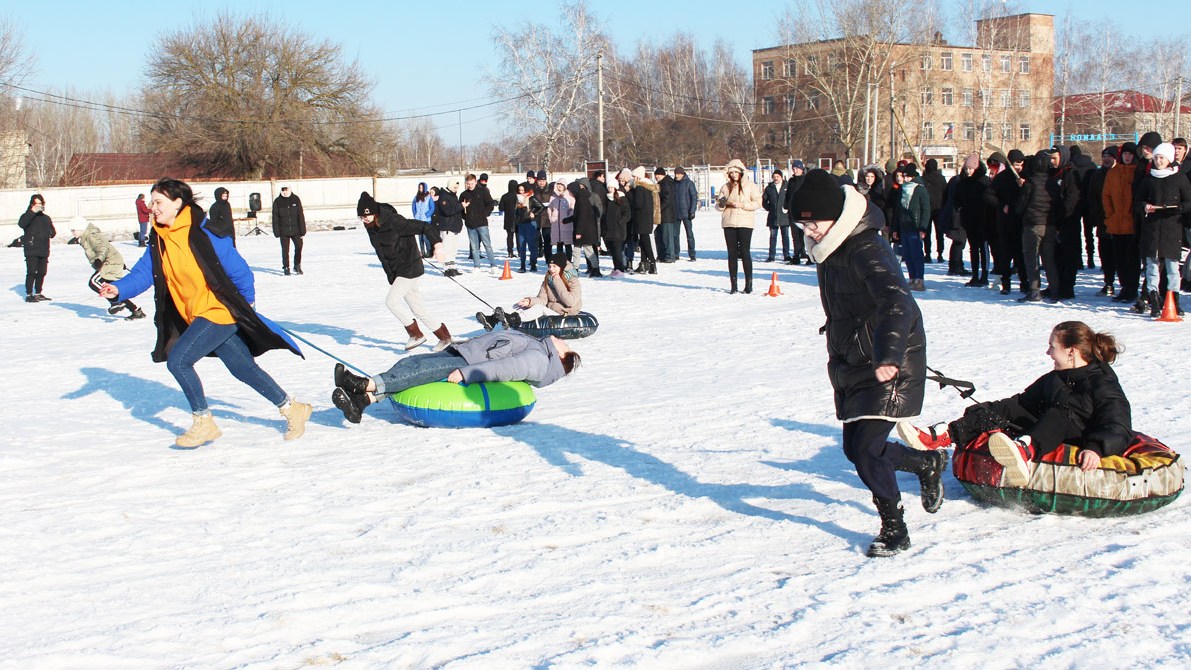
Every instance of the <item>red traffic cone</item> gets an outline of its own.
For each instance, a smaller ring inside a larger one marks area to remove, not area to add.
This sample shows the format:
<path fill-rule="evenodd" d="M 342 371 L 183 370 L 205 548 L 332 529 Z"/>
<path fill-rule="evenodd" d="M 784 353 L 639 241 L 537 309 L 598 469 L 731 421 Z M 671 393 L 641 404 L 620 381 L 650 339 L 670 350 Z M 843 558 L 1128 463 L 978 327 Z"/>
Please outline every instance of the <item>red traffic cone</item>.
<path fill-rule="evenodd" d="M 501 280 L 511 280 L 512 278 L 509 261 L 507 259 L 504 263 L 503 274 L 498 278 Z"/>
<path fill-rule="evenodd" d="M 1161 314 L 1157 320 L 1161 322 L 1182 322 L 1183 318 L 1179 316 L 1175 302 L 1175 293 L 1171 290 L 1167 290 L 1165 302 Z"/>
<path fill-rule="evenodd" d="M 764 295 L 771 297 L 776 297 L 782 295 L 782 293 L 778 285 L 778 281 L 776 272 L 772 272 L 771 283 L 768 292 Z"/>

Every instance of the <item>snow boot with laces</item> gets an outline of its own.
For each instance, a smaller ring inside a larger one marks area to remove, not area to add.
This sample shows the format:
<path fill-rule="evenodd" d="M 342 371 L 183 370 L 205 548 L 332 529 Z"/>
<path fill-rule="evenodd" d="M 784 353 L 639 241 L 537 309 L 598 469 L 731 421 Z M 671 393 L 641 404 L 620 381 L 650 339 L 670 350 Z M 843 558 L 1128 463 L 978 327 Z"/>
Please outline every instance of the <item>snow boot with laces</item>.
<path fill-rule="evenodd" d="M 932 514 L 938 511 L 944 500 L 944 487 L 942 481 L 942 475 L 948 462 L 948 454 L 945 450 L 922 451 L 911 449 L 906 449 L 901 464 L 896 468 L 900 471 L 911 473 L 918 476 L 920 484 L 921 503 L 924 510 Z"/>
<path fill-rule="evenodd" d="M 278 408 L 280 413 L 287 421 L 287 429 L 283 438 L 288 441 L 298 439 L 304 434 L 306 422 L 312 414 L 312 406 L 307 403 L 298 402 L 291 399 Z"/>
<path fill-rule="evenodd" d="M 176 438 L 175 445 L 182 448 L 191 449 L 196 448 L 221 436 L 222 432 L 215 423 L 210 413 L 193 414 L 193 422 L 191 428 Z"/>

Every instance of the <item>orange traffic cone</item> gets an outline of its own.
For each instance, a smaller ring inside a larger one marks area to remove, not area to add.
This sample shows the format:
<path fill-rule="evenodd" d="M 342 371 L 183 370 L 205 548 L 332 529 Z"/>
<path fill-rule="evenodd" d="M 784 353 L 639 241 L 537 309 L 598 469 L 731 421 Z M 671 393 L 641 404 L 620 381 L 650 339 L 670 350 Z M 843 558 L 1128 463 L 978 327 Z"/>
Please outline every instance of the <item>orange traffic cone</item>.
<path fill-rule="evenodd" d="M 1160 316 L 1156 321 L 1165 322 L 1182 322 L 1183 318 L 1179 316 L 1175 301 L 1175 293 L 1171 290 L 1167 290 L 1164 306 Z"/>
<path fill-rule="evenodd" d="M 499 279 L 502 280 L 511 280 L 512 278 L 509 261 L 505 260 L 503 272 Z"/>
<path fill-rule="evenodd" d="M 771 279 L 771 284 L 768 291 L 765 295 L 771 297 L 776 297 L 782 295 L 782 293 L 778 285 L 777 273 L 773 271 Z"/>

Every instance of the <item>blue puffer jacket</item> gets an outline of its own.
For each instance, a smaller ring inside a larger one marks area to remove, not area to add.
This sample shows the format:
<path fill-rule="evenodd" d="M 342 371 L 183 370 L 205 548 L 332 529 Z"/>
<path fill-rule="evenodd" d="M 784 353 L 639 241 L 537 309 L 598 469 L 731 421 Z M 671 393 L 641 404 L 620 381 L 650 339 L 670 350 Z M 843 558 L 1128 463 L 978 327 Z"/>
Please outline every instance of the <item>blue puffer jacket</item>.
<path fill-rule="evenodd" d="M 679 219 L 693 219 L 697 211 L 698 205 L 698 196 L 697 187 L 688 175 L 681 180 L 675 180 L 673 198 L 674 215 Z"/>
<path fill-rule="evenodd" d="M 427 191 L 426 197 L 420 202 L 415 198 L 412 203 L 412 214 L 414 219 L 419 221 L 430 222 L 435 208 L 435 203 Z M 426 182 L 420 182 L 419 188 L 427 188 Z"/>

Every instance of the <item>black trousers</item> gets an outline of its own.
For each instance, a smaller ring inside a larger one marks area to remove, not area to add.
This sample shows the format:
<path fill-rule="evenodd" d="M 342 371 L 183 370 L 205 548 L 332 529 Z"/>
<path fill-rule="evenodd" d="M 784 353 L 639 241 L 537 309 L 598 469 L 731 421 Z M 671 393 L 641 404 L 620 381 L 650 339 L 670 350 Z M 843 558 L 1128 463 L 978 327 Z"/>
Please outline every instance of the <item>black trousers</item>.
<path fill-rule="evenodd" d="M 948 424 L 948 431 L 953 443 L 958 446 L 967 444 L 983 433 L 992 430 L 1001 430 L 1013 437 L 1030 436 L 1036 460 L 1063 444 L 1079 445 L 1082 441 L 1082 427 L 1071 420 L 1066 409 L 1055 407 L 1047 409 L 1040 415 L 1033 415 L 1012 398 L 1004 400 L 982 403 L 968 407 L 962 417 Z"/>
<path fill-rule="evenodd" d="M 1111 235 L 1112 253 L 1114 259 L 1117 276 L 1121 286 L 1121 293 L 1130 297 L 1136 297 L 1140 280 L 1140 267 L 1139 252 L 1137 236 L 1133 234 L 1126 235 Z"/>
<path fill-rule="evenodd" d="M 628 272 L 625 262 L 623 244 L 622 240 L 605 239 L 605 246 L 611 256 L 614 268 L 622 273 Z"/>
<path fill-rule="evenodd" d="M 727 227 L 723 229 L 728 255 L 729 274 L 731 286 L 735 287 L 737 283 L 738 262 L 742 263 L 745 276 L 746 284 L 752 285 L 752 263 L 750 251 L 753 228 Z"/>
<path fill-rule="evenodd" d="M 99 294 L 102 287 L 109 282 L 99 276 L 99 272 L 97 269 L 91 276 L 88 281 L 88 287 L 93 291 Z M 126 304 L 130 312 L 136 311 L 137 307 L 131 300 L 125 300 L 106 298 L 112 307 L 122 302 Z M 127 270 L 126 265 L 124 270 Z"/>
<path fill-rule="evenodd" d="M 887 499 L 900 499 L 900 492 L 895 473 L 909 447 L 897 442 L 889 441 L 888 437 L 894 426 L 894 422 L 878 419 L 863 419 L 843 424 L 843 447 L 845 455 L 856 467 L 856 471 L 861 480 L 874 496 Z"/>
<path fill-rule="evenodd" d="M 283 268 L 287 269 L 291 267 L 289 261 L 289 252 L 291 239 L 294 245 L 293 266 L 296 268 L 300 267 L 302 259 L 303 238 L 299 236 L 281 236 L 282 262 Z"/>
<path fill-rule="evenodd" d="M 27 295 L 36 294 L 41 293 L 48 266 L 48 256 L 26 256 L 25 258 L 27 273 L 26 271 L 25 287 Z"/>
<path fill-rule="evenodd" d="M 638 245 L 642 261 L 656 262 L 656 258 L 654 254 L 652 243 L 652 233 L 639 234 L 639 243 Z"/>

